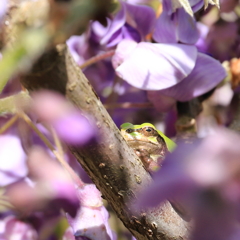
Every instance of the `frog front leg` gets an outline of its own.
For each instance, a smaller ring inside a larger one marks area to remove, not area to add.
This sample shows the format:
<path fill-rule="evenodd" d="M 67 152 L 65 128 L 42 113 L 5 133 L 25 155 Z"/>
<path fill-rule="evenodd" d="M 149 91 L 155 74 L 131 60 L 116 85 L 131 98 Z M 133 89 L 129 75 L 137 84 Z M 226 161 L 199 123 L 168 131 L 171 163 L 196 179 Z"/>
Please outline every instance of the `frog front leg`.
<path fill-rule="evenodd" d="M 151 173 L 152 172 L 156 172 L 160 167 L 160 166 L 150 155 L 148 151 L 149 150 L 143 149 L 135 149 L 135 152 L 142 162 L 144 166 L 145 170 Z"/>

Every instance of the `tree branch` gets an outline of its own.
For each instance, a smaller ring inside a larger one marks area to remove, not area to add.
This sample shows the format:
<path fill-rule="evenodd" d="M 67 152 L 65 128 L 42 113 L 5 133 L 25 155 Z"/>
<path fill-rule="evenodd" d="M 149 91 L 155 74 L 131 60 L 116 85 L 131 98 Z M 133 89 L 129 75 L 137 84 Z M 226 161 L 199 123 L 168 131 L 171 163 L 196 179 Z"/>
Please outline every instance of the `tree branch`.
<path fill-rule="evenodd" d="M 133 234 L 138 239 L 186 239 L 187 233 L 186 223 L 181 219 L 168 202 L 157 208 L 145 211 L 144 208 L 136 212 L 129 204 L 130 201 L 136 201 L 138 194 L 151 184 L 152 178 L 145 170 L 141 162 L 125 141 L 88 81 L 70 55 L 65 45 L 63 43 L 44 55 L 34 66 L 31 72 L 22 78 L 22 82 L 25 87 L 30 90 L 36 90 L 42 88 L 46 88 L 66 94 L 66 97 L 88 116 L 92 116 L 92 122 L 97 131 L 99 138 L 98 142 L 91 143 L 83 147 L 78 147 L 70 146 L 71 151 L 86 171 L 101 192 L 103 196 L 110 204 L 124 224 Z"/>

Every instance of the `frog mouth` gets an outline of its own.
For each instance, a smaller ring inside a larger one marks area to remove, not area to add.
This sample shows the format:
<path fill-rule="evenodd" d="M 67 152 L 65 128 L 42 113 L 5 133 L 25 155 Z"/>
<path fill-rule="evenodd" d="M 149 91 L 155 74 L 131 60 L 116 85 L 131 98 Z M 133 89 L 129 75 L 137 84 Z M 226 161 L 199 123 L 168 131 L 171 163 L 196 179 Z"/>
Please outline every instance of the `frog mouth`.
<path fill-rule="evenodd" d="M 142 141 L 135 139 L 137 140 L 129 140 L 127 141 L 128 145 L 129 145 L 133 148 L 135 149 L 140 148 L 150 150 L 148 149 L 156 148 L 160 148 L 160 146 L 156 143 L 151 142 L 147 141 L 144 141 L 140 140 Z"/>

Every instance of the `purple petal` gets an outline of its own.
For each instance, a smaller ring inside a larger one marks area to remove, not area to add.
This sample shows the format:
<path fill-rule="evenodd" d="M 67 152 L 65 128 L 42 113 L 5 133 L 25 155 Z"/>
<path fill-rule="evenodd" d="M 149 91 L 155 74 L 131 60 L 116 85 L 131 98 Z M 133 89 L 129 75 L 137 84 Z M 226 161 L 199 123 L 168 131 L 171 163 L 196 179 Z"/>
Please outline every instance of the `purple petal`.
<path fill-rule="evenodd" d="M 189 44 L 194 44 L 197 40 L 199 38 L 199 34 L 196 25 L 195 21 L 183 8 L 179 8 L 176 12 L 170 15 L 165 11 L 163 11 L 159 18 L 157 20 L 155 31 L 153 35 L 154 40 L 160 43 L 175 43 L 179 42 Z"/>
<path fill-rule="evenodd" d="M 138 44 L 134 41 L 129 40 L 127 39 L 128 40 L 123 40 L 118 46 L 113 57 L 112 58 L 112 64 L 115 70 L 119 65 L 120 65 L 130 56 L 137 46 Z"/>
<path fill-rule="evenodd" d="M 107 25 L 106 27 L 101 24 L 100 22 L 96 21 L 91 22 L 91 29 L 94 34 L 95 41 L 98 42 L 100 39 L 101 38 L 105 35 L 108 30 L 108 28 L 110 24 L 111 21 L 108 17 L 107 20 Z"/>
<path fill-rule="evenodd" d="M 142 41 L 141 40 L 141 38 L 138 31 L 134 28 L 130 26 L 130 25 L 126 23 L 123 27 L 122 30 L 123 37 L 124 39 L 128 39 L 138 42 Z"/>
<path fill-rule="evenodd" d="M 88 49 L 87 39 L 86 35 L 82 34 L 84 35 L 78 36 L 71 36 L 66 42 L 67 45 L 72 56 L 77 63 L 78 64 L 80 65 L 85 62 L 86 58 L 86 56 L 85 56 Z"/>
<path fill-rule="evenodd" d="M 111 229 L 108 223 L 109 214 L 103 205 L 100 192 L 97 190 L 95 185 L 91 184 L 83 186 L 85 188 L 80 189 L 79 193 L 80 199 L 83 204 L 79 209 L 77 215 L 74 219 L 68 216 L 67 216 L 69 223 L 73 230 L 73 232 L 77 240 L 80 237 L 84 237 L 88 238 L 92 240 L 115 240 L 116 238 L 115 234 Z"/>
<path fill-rule="evenodd" d="M 207 92 L 215 87 L 226 77 L 226 73 L 224 69 L 220 63 L 216 60 L 207 55 L 198 52 L 197 62 L 196 60 L 196 65 L 190 75 L 186 77 L 183 81 L 172 87 L 161 91 L 165 95 L 170 96 L 180 101 L 187 101 L 195 97 L 197 97 Z"/>
<path fill-rule="evenodd" d="M 126 4 L 128 14 L 129 14 L 135 23 L 136 26 L 131 26 L 134 27 L 141 33 L 142 37 L 146 36 L 149 32 L 150 33 L 154 25 L 156 17 L 155 14 L 154 10 L 150 7 L 141 5 L 138 5 Z M 129 23 L 130 25 L 132 24 L 130 23 Z"/>
<path fill-rule="evenodd" d="M 194 13 L 196 12 L 202 8 L 204 4 L 204 1 L 200 0 L 189 0 L 191 6 Z"/>
<path fill-rule="evenodd" d="M 94 135 L 94 131 L 92 127 L 88 122 L 80 113 L 76 112 L 68 115 L 63 116 L 63 117 L 56 120 L 53 124 L 54 127 L 56 131 L 60 138 L 68 143 L 73 144 L 83 144 L 90 140 Z"/>
<path fill-rule="evenodd" d="M 27 172 L 26 160 L 26 156 L 22 148 L 20 140 L 18 137 L 11 135 L 4 135 L 0 136 L 0 157 L 1 161 L 0 162 L 0 186 L 4 186 L 13 183 L 26 176 Z"/>
<path fill-rule="evenodd" d="M 206 25 L 200 22 L 197 22 L 196 25 L 197 28 L 199 33 L 199 38 L 197 42 L 195 44 L 196 48 L 197 46 L 198 51 L 205 53 L 207 52 L 207 47 L 206 38 L 209 31 L 209 27 Z"/>
<path fill-rule="evenodd" d="M 122 28 L 126 21 L 126 8 L 125 4 L 121 4 L 122 8 L 121 9 L 117 14 L 111 23 L 105 36 L 102 38 L 101 43 L 102 45 L 107 44 L 115 33 Z"/>
<path fill-rule="evenodd" d="M 153 9 L 147 6 L 135 5 L 129 4 L 120 0 L 121 10 L 117 14 L 111 23 L 106 34 L 101 41 L 101 44 L 105 44 L 109 47 L 115 46 L 118 43 L 123 39 L 127 38 L 137 40 L 135 41 L 140 41 L 141 38 L 146 36 L 152 29 L 155 22 L 155 14 Z M 140 32 L 141 37 L 139 35 Z M 125 29 L 122 28 L 125 27 Z"/>
<path fill-rule="evenodd" d="M 1 222 L 0 239 L 2 240 L 9 239 L 28 240 L 36 240 L 38 239 L 38 235 L 36 231 L 31 225 L 32 224 L 28 224 L 25 222 L 21 221 L 13 216 L 6 216 Z M 2 231 L 3 229 L 3 233 Z"/>
<path fill-rule="evenodd" d="M 154 32 L 153 37 L 156 42 L 163 43 L 177 43 L 176 28 L 175 23 L 169 14 L 165 11 L 163 11 L 158 19 L 157 19 L 156 23 L 156 27 Z"/>
<path fill-rule="evenodd" d="M 144 90 L 158 90 L 167 88 L 172 86 L 178 83 L 184 78 L 189 75 L 193 68 L 195 64 L 197 53 L 196 48 L 192 46 L 177 44 L 156 44 L 141 42 L 136 47 L 120 66 L 116 68 L 116 73 L 131 85 Z M 122 47 L 120 42 L 117 49 L 116 56 L 119 52 L 126 51 Z M 122 45 L 125 47 L 127 45 Z"/>
<path fill-rule="evenodd" d="M 51 183 L 49 183 L 49 187 L 53 188 L 51 190 L 53 193 L 54 191 L 54 196 L 49 203 L 50 207 L 53 206 L 57 209 L 62 209 L 73 217 L 75 217 L 77 213 L 77 209 L 79 208 L 81 203 L 78 198 L 76 190 L 73 184 L 72 183 L 56 180 L 55 182 Z"/>
<path fill-rule="evenodd" d="M 172 4 L 172 1 L 167 0 L 163 0 L 162 2 L 163 6 L 163 10 L 167 12 L 168 15 L 172 14 L 174 11 Z"/>
<path fill-rule="evenodd" d="M 147 206 L 154 206 L 165 200 L 173 197 L 177 200 L 185 200 L 179 203 L 187 203 L 184 205 L 194 219 L 194 226 L 192 230 L 190 239 L 198 240 L 207 239 L 218 239 L 220 240 L 231 239 L 230 236 L 234 233 L 239 211 L 239 198 L 240 194 L 239 187 L 239 175 L 240 163 L 239 159 L 240 149 L 236 143 L 240 141 L 239 135 L 226 129 L 216 129 L 214 134 L 209 136 L 200 142 L 191 144 L 180 145 L 173 153 L 168 155 L 161 170 L 156 173 L 155 180 L 145 193 L 142 192 L 141 203 Z"/>
<path fill-rule="evenodd" d="M 120 41 L 121 42 L 124 37 L 122 31 L 122 29 L 124 26 L 123 27 L 115 32 L 110 38 L 107 44 L 105 45 L 110 48 L 117 45 Z"/>
<path fill-rule="evenodd" d="M 163 166 L 154 176 L 154 181 L 151 186 L 142 193 L 139 200 L 138 205 L 146 207 L 153 207 L 166 200 L 170 198 L 177 198 L 186 197 L 187 195 L 192 189 L 195 185 L 188 175 L 185 172 L 184 165 L 187 154 L 191 154 L 196 146 L 197 145 L 190 145 L 180 144 L 173 153 L 169 154 L 165 160 Z"/>
<path fill-rule="evenodd" d="M 1 0 L 0 3 L 0 23 L 2 21 L 3 17 L 4 17 L 7 10 L 8 1 L 6 0 Z"/>
<path fill-rule="evenodd" d="M 177 27 L 176 31 L 177 31 L 178 40 L 182 43 L 189 44 L 195 44 L 199 37 L 199 33 L 196 26 L 196 22 L 194 18 L 189 15 L 182 7 L 180 10 L 179 8 L 176 14 L 177 14 L 177 24 L 176 22 Z"/>

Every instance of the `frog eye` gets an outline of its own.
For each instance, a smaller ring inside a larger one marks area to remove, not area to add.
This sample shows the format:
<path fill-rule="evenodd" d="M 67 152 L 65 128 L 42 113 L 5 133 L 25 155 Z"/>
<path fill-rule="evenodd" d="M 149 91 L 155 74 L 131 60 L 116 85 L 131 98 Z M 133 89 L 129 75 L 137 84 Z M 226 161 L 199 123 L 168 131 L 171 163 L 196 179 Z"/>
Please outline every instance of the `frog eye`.
<path fill-rule="evenodd" d="M 148 126 L 145 130 L 148 132 L 152 132 L 153 129 L 149 127 Z"/>
<path fill-rule="evenodd" d="M 130 128 L 126 129 L 127 134 L 128 133 L 130 133 L 134 132 L 134 130 Z"/>

